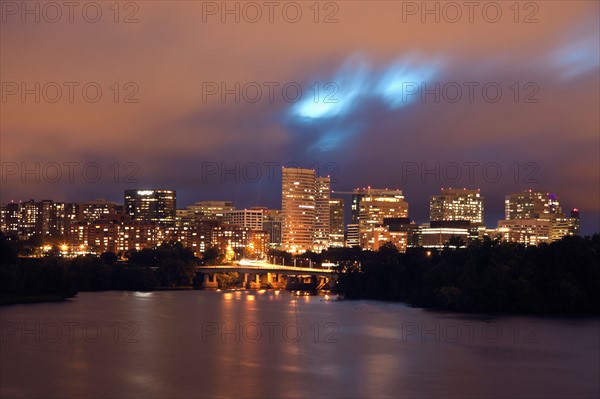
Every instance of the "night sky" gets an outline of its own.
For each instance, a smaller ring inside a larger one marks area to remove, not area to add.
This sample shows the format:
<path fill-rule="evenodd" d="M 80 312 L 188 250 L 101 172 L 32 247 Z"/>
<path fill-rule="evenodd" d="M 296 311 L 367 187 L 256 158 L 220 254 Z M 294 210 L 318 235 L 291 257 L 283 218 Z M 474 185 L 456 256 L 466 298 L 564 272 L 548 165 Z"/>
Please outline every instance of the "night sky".
<path fill-rule="evenodd" d="M 25 20 L 2 4 L 0 79 L 2 83 L 1 122 L 2 202 L 32 198 L 77 201 L 104 198 L 122 202 L 124 188 L 176 188 L 180 208 L 196 201 L 214 199 L 232 200 L 237 207 L 263 206 L 281 207 L 280 166 L 291 162 L 304 167 L 318 166 L 320 174 L 331 174 L 333 190 L 346 191 L 365 186 L 403 189 L 411 217 L 420 223 L 428 220 L 428 198 L 442 187 L 480 188 L 486 200 L 485 223 L 492 228 L 503 215 L 504 194 L 530 188 L 557 193 L 565 211 L 577 206 L 582 214 L 582 233 L 600 232 L 599 3 L 595 1 L 539 1 L 534 8 L 521 7 L 517 24 L 510 2 L 499 2 L 503 14 L 497 23 L 487 21 L 478 8 L 471 23 L 466 8 L 456 24 L 447 20 L 455 16 L 449 8 L 438 24 L 431 15 L 423 24 L 420 13 L 408 15 L 406 2 L 380 1 L 345 1 L 320 5 L 317 24 L 310 2 L 298 2 L 303 14 L 297 23 L 287 22 L 278 8 L 271 24 L 264 8 L 262 19 L 252 24 L 253 9 L 237 23 L 231 15 L 225 23 L 200 1 L 143 1 L 134 8 L 122 3 L 117 23 L 110 2 L 100 2 L 103 17 L 96 23 L 87 22 L 78 8 L 70 24 L 66 8 L 58 22 Z M 86 182 L 77 166 L 72 183 L 65 174 L 56 183 L 8 173 L 8 162 L 33 168 L 34 163 L 98 162 L 103 173 L 98 182 Z M 221 85 L 247 87 L 237 104 L 233 96 L 210 95 L 207 90 Z M 95 104 L 83 98 L 82 87 L 91 81 L 102 89 L 102 96 Z M 40 103 L 31 95 L 9 94 L 24 81 L 29 88 L 40 82 Z M 440 162 L 440 174 L 402 176 L 408 165 L 433 169 Z M 472 182 L 466 166 L 461 166 L 462 179 L 456 179 L 456 166 L 476 161 Z M 420 84 L 432 89 L 439 83 L 439 103 L 432 94 L 421 97 Z M 221 177 L 213 167 L 233 169 L 236 162 L 246 169 Z M 482 167 L 491 164 L 499 166 L 503 176 L 496 181 L 494 169 L 484 176 Z M 53 104 L 54 88 L 48 81 L 62 85 L 62 97 Z M 71 103 L 64 82 L 77 82 Z M 265 82 L 278 82 L 272 102 Z M 262 87 L 262 98 L 252 103 L 257 85 Z M 127 172 L 133 172 L 138 182 L 127 182 Z M 474 98 L 470 99 L 466 82 L 472 82 Z M 287 100 L 281 93 L 281 86 L 289 87 Z M 261 165 L 262 178 L 256 178 L 256 165 Z M 462 97 L 456 100 L 456 87 L 462 87 Z M 113 164 L 117 163 L 121 173 L 115 178 Z M 297 86 L 303 95 L 293 102 Z M 123 23 L 128 16 L 138 22 Z M 271 177 L 268 164 L 277 172 Z M 503 93 L 495 99 L 497 86 Z"/>

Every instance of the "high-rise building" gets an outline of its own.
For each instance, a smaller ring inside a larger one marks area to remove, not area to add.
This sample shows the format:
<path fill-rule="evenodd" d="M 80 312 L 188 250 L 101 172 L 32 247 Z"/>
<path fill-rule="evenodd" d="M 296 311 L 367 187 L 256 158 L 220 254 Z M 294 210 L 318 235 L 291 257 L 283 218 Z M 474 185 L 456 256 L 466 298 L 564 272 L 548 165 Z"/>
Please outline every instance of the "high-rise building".
<path fill-rule="evenodd" d="M 282 218 L 280 210 L 266 210 L 263 221 L 263 231 L 268 232 L 269 236 L 269 246 L 273 248 L 279 248 L 282 243 Z"/>
<path fill-rule="evenodd" d="M 404 218 L 408 217 L 408 205 L 401 190 L 375 189 L 369 187 L 365 189 L 358 189 L 354 190 L 355 198 L 360 198 L 358 205 L 359 245 L 364 249 L 373 249 L 369 243 L 373 241 L 369 238 L 373 235 L 370 233 L 372 229 L 382 226 L 384 218 Z"/>
<path fill-rule="evenodd" d="M 522 192 L 512 193 L 505 198 L 505 209 L 506 219 L 498 222 L 498 231 L 502 236 L 504 240 L 516 242 L 528 245 L 536 245 L 540 243 L 559 240 L 564 236 L 577 234 L 579 229 L 579 216 L 577 211 L 571 213 L 571 217 L 567 217 L 563 212 L 556 195 L 551 193 L 529 190 Z"/>
<path fill-rule="evenodd" d="M 2 205 L 1 214 L 0 230 L 8 236 L 14 237 L 18 237 L 20 233 L 21 220 L 19 203 L 12 202 L 10 203 Z"/>
<path fill-rule="evenodd" d="M 347 229 L 346 246 L 351 247 L 358 246 L 360 245 L 359 224 L 357 223 L 351 223 L 347 225 Z"/>
<path fill-rule="evenodd" d="M 331 198 L 329 202 L 330 220 L 330 240 L 329 245 L 333 247 L 344 247 L 344 200 L 339 198 Z"/>
<path fill-rule="evenodd" d="M 329 177 L 317 177 L 315 183 L 315 216 L 314 239 L 313 250 L 319 252 L 328 248 L 330 239 L 330 196 L 331 190 Z"/>
<path fill-rule="evenodd" d="M 562 209 L 556 195 L 551 193 L 528 190 L 527 191 L 512 193 L 505 198 L 505 220 L 526 219 L 551 218 L 557 215 L 562 215 Z"/>
<path fill-rule="evenodd" d="M 577 235 L 579 234 L 580 230 L 580 213 L 579 209 L 575 208 L 571 210 L 570 215 L 571 219 L 573 219 L 574 228 L 573 233 Z"/>
<path fill-rule="evenodd" d="M 175 190 L 152 189 L 135 189 L 133 190 L 125 190 L 124 207 L 126 214 L 130 216 L 132 220 L 146 222 L 156 222 L 164 226 L 174 225 L 176 213 L 176 194 Z"/>
<path fill-rule="evenodd" d="M 483 225 L 484 221 L 484 200 L 480 193 L 480 189 L 442 189 L 441 194 L 430 196 L 430 221 L 468 221 L 472 224 L 478 224 Z"/>
<path fill-rule="evenodd" d="M 288 168 L 283 167 L 282 170 L 282 215 L 283 219 L 282 232 L 282 241 L 283 249 L 292 253 L 298 253 L 313 249 L 315 233 L 315 202 L 316 180 L 314 169 Z"/>

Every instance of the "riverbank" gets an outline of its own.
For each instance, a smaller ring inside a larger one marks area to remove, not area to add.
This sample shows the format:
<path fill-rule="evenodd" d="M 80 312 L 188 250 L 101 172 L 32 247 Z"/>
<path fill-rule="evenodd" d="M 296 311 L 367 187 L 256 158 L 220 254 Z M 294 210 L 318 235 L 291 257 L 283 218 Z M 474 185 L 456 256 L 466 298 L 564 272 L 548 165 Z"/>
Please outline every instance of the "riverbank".
<path fill-rule="evenodd" d="M 28 304 L 50 302 L 61 302 L 65 301 L 70 298 L 55 294 L 50 294 L 48 295 L 37 295 L 15 296 L 0 296 L 0 306 L 4 306 L 20 304 Z"/>

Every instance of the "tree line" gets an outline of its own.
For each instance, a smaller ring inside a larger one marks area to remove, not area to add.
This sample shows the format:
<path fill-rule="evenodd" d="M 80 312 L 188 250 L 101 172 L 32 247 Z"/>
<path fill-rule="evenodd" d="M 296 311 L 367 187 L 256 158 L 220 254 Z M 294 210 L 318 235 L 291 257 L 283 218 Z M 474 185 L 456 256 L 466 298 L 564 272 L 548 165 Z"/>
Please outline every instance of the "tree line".
<path fill-rule="evenodd" d="M 305 266 L 308 261 L 314 268 L 325 262 L 337 264 L 338 277 L 336 290 L 346 298 L 402 301 L 415 306 L 464 312 L 600 314 L 600 235 L 596 234 L 591 237 L 570 236 L 552 243 L 529 247 L 487 238 L 476 240 L 464 247 L 460 243 L 451 241 L 442 250 L 428 250 L 424 248 L 410 248 L 403 254 L 390 242 L 375 251 L 363 250 L 358 247 L 330 248 L 320 253 L 310 252 L 295 256 L 283 251 L 273 250 L 268 253 L 271 259 L 280 260 L 287 265 L 297 264 Z M 66 259 L 52 253 L 44 258 L 18 257 L 18 244 L 7 240 L 0 232 L 0 303 L 17 302 L 29 297 L 52 298 L 69 298 L 81 291 L 124 290 L 150 291 L 162 287 L 201 286 L 195 267 L 200 263 L 217 264 L 222 261 L 222 254 L 215 248 L 207 248 L 202 259 L 195 258 L 191 250 L 176 242 L 164 243 L 156 248 L 128 252 L 126 262 L 118 261 L 114 253 L 106 253 Z M 219 276 L 219 284 L 224 287 L 239 286 L 241 279 L 236 273 Z"/>

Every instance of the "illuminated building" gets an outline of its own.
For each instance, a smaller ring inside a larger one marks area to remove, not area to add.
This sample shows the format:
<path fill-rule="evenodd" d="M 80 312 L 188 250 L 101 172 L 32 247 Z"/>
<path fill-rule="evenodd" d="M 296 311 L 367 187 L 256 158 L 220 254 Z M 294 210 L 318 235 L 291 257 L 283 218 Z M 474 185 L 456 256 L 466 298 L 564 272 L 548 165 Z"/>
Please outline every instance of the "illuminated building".
<path fill-rule="evenodd" d="M 421 244 L 421 234 L 420 227 L 414 222 L 410 220 L 407 216 L 406 218 L 384 218 L 383 222 L 383 226 L 387 227 L 390 232 L 401 232 L 406 233 L 406 247 L 419 247 Z"/>
<path fill-rule="evenodd" d="M 498 231 L 502 236 L 503 240 L 511 242 L 515 242 L 523 244 L 527 246 L 532 245 L 536 245 L 550 241 L 551 220 L 547 219 L 529 219 L 519 218 L 521 219 L 505 220 L 498 221 Z"/>
<path fill-rule="evenodd" d="M 329 201 L 330 223 L 330 234 L 329 238 L 330 240 L 329 245 L 332 247 L 344 247 L 344 200 L 339 198 L 331 198 Z"/>
<path fill-rule="evenodd" d="M 7 234 L 22 239 L 28 239 L 35 235 L 46 237 L 67 237 L 70 232 L 70 224 L 78 220 L 79 216 L 78 204 L 70 203 L 55 202 L 51 200 L 44 200 L 36 202 L 33 199 L 25 202 L 11 203 L 2 206 L 2 225 L 1 229 Z"/>
<path fill-rule="evenodd" d="M 422 227 L 420 232 L 421 236 L 421 245 L 425 248 L 440 249 L 447 246 L 452 247 L 450 244 L 452 239 L 459 239 L 462 243 L 461 247 L 466 246 L 471 238 L 470 229 L 470 223 L 467 221 L 433 221 L 428 225 Z"/>
<path fill-rule="evenodd" d="M 123 206 L 103 199 L 97 199 L 97 200 L 85 202 L 80 204 L 80 213 L 81 215 L 80 220 L 88 221 L 92 222 L 100 219 L 113 220 L 119 220 L 123 214 Z"/>
<path fill-rule="evenodd" d="M 228 210 L 222 212 L 222 219 L 223 223 L 229 224 L 233 224 L 253 230 L 263 230 L 263 222 L 264 218 L 265 208 L 251 208 L 253 209 L 235 210 Z"/>
<path fill-rule="evenodd" d="M 400 252 L 406 252 L 408 240 L 408 233 L 404 231 L 392 231 L 386 226 L 377 226 L 379 227 L 374 227 L 365 232 L 362 238 L 364 247 L 368 248 L 375 251 L 379 249 L 383 245 L 389 242 L 395 245 Z"/>
<path fill-rule="evenodd" d="M 165 228 L 156 222 L 133 221 L 129 220 L 120 223 L 118 233 L 118 245 L 117 249 L 121 253 L 132 250 L 140 250 L 144 248 L 152 248 L 161 244 L 165 238 Z"/>
<path fill-rule="evenodd" d="M 39 211 L 38 204 L 32 199 L 25 202 L 20 203 L 20 232 L 19 234 L 21 238 L 27 239 L 37 234 L 42 234 L 41 212 Z"/>
<path fill-rule="evenodd" d="M 282 218 L 280 210 L 266 210 L 263 221 L 263 226 L 262 230 L 268 232 L 269 236 L 269 243 L 270 247 L 275 248 L 280 248 L 282 241 Z"/>
<path fill-rule="evenodd" d="M 315 191 L 315 212 L 314 239 L 313 250 L 320 252 L 328 248 L 330 240 L 330 194 L 331 190 L 329 177 L 317 177 L 315 181 L 316 186 Z"/>
<path fill-rule="evenodd" d="M 504 240 L 521 243 L 525 245 L 538 245 L 539 243 L 556 241 L 565 236 L 577 234 L 579 227 L 579 217 L 577 209 L 571 213 L 571 217 L 567 217 L 563 212 L 556 195 L 551 193 L 528 190 L 523 192 L 512 193 L 505 198 L 505 211 L 506 219 L 498 222 L 498 231 L 502 236 Z"/>
<path fill-rule="evenodd" d="M 408 217 L 408 204 L 405 200 L 401 190 L 375 189 L 369 187 L 365 189 L 358 189 L 354 190 L 355 198 L 361 198 L 357 201 L 358 207 L 359 245 L 364 249 L 374 249 L 370 244 L 371 230 L 382 226 L 384 218 L 404 218 Z"/>
<path fill-rule="evenodd" d="M 119 230 L 120 224 L 114 221 L 103 219 L 99 219 L 93 222 L 92 222 L 87 225 L 87 236 L 84 245 L 90 251 L 99 254 L 106 252 L 118 253 Z"/>
<path fill-rule="evenodd" d="M 188 217 L 196 219 L 205 220 L 220 220 L 223 218 L 224 212 L 236 210 L 231 201 L 210 201 L 201 201 L 197 202 L 193 205 L 187 206 L 186 209 L 189 213 Z"/>
<path fill-rule="evenodd" d="M 456 221 L 463 220 L 471 222 L 471 224 L 478 224 L 483 225 L 484 221 L 484 200 L 480 193 L 480 189 L 442 189 L 441 193 L 430 197 L 430 221 Z"/>
<path fill-rule="evenodd" d="M 238 260 L 244 257 L 246 248 L 250 245 L 251 229 L 235 225 L 229 225 L 225 224 L 214 228 L 211 230 L 211 240 L 212 246 L 217 248 L 224 255 L 226 260 Z"/>
<path fill-rule="evenodd" d="M 283 220 L 282 231 L 282 245 L 284 250 L 293 253 L 299 253 L 304 252 L 313 248 L 315 233 L 315 222 L 316 216 L 315 205 L 316 178 L 314 169 L 288 168 L 283 167 L 282 170 L 282 216 Z"/>
<path fill-rule="evenodd" d="M 571 219 L 573 219 L 573 234 L 578 235 L 580 231 L 580 213 L 579 209 L 576 208 L 571 210 L 570 215 Z"/>
<path fill-rule="evenodd" d="M 254 230 L 250 231 L 248 246 L 247 244 L 244 256 L 245 258 L 262 259 L 266 258 L 269 245 L 269 233 L 265 231 Z"/>
<path fill-rule="evenodd" d="M 551 193 L 529 190 L 521 192 L 513 193 L 505 197 L 505 220 L 524 219 L 545 219 L 553 217 L 552 215 L 562 215 L 562 210 L 556 195 Z"/>
<path fill-rule="evenodd" d="M 139 190 L 125 190 L 124 207 L 125 213 L 130 216 L 132 220 L 144 222 L 156 222 L 162 225 L 173 225 L 176 213 L 176 194 L 175 190 Z"/>
<path fill-rule="evenodd" d="M 360 245 L 359 224 L 357 223 L 352 223 L 347 225 L 347 231 L 346 246 L 351 247 L 358 246 Z"/>
<path fill-rule="evenodd" d="M 154 222 L 144 222 L 127 220 L 125 221 L 119 221 L 103 219 L 99 219 L 93 222 L 83 221 L 76 222 L 71 226 L 70 243 L 72 247 L 85 248 L 88 252 L 99 254 L 109 251 L 122 255 L 127 251 L 134 250 L 140 250 L 144 248 L 152 248 L 161 244 L 165 238 L 165 231 L 163 227 Z"/>
<path fill-rule="evenodd" d="M 185 247 L 191 248 L 195 256 L 201 257 L 205 250 L 212 245 L 212 231 L 221 224 L 219 220 L 195 220 L 190 223 L 189 228 L 185 230 L 185 237 L 183 242 Z"/>
<path fill-rule="evenodd" d="M 8 236 L 18 237 L 19 236 L 21 221 L 20 214 L 19 203 L 12 202 L 7 204 L 3 204 L 1 210 L 0 230 Z"/>

